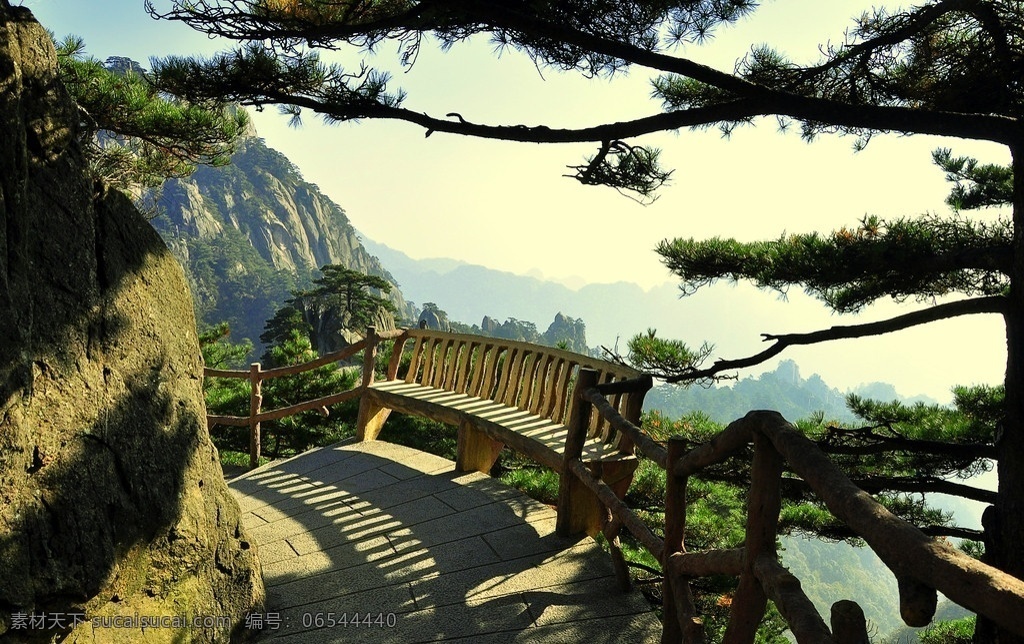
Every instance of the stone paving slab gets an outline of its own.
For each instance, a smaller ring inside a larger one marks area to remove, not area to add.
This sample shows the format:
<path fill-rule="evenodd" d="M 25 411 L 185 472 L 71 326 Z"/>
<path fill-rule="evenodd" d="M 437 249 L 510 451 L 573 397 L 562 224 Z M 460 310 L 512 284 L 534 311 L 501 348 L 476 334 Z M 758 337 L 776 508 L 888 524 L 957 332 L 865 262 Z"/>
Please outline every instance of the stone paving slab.
<path fill-rule="evenodd" d="M 260 554 L 268 596 L 268 611 L 280 619 L 279 629 L 266 629 L 258 639 L 286 644 L 361 642 L 409 643 L 434 641 L 564 643 L 659 642 L 662 626 L 640 593 L 618 591 L 607 554 L 591 539 L 564 539 L 555 535 L 555 511 L 483 474 L 456 472 L 450 460 L 381 441 L 358 443 L 350 441 L 256 469 L 229 482 L 243 509 L 243 521 Z"/>

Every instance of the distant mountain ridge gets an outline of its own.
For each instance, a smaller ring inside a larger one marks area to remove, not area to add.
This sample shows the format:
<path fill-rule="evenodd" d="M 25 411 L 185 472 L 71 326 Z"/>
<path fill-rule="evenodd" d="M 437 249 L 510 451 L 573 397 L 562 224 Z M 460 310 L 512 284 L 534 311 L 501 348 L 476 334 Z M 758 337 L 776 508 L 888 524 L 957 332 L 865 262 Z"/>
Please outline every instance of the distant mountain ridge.
<path fill-rule="evenodd" d="M 666 312 L 679 308 L 679 291 L 675 284 L 668 282 L 647 291 L 634 283 L 590 284 L 575 290 L 557 283 L 445 258 L 416 259 L 362 235 L 364 246 L 387 266 L 409 297 L 422 301 L 436 302 L 454 322 L 475 323 L 484 316 L 542 321 L 559 314 L 581 319 L 586 324 L 586 336 L 591 346 L 604 346 L 625 352 L 625 342 L 633 335 L 647 330 L 640 321 L 666 319 Z M 844 401 L 846 393 L 827 384 L 816 374 L 803 378 L 795 361 L 782 361 L 775 371 L 710 388 L 665 386 L 658 387 L 647 395 L 647 409 L 661 409 L 670 416 L 679 416 L 694 410 L 703 410 L 715 421 L 728 422 L 755 408 L 776 408 L 789 418 L 803 418 L 820 411 L 833 420 L 851 420 Z M 876 382 L 858 386 L 853 393 L 882 400 L 935 403 L 925 395 L 909 398 L 899 396 L 892 384 Z M 670 316 L 666 322 L 678 325 L 665 329 L 667 337 L 683 335 L 685 325 Z"/>
<path fill-rule="evenodd" d="M 727 423 L 737 419 L 754 409 L 770 409 L 778 411 L 789 420 L 804 419 L 821 412 L 827 421 L 856 422 L 855 418 L 845 405 L 846 394 L 853 393 L 863 397 L 886 401 L 898 400 L 910 404 L 918 402 L 933 404 L 937 402 L 925 396 L 902 398 L 891 384 L 880 382 L 862 384 L 848 393 L 827 384 L 817 373 L 803 378 L 796 361 L 783 359 L 775 370 L 710 387 L 692 386 L 688 388 L 672 385 L 658 385 L 648 393 L 645 402 L 646 409 L 657 409 L 669 417 L 680 417 L 693 412 L 701 412 L 718 423 Z"/>
<path fill-rule="evenodd" d="M 619 337 L 622 343 L 634 334 L 646 330 L 636 320 L 657 319 L 667 307 L 678 302 L 678 288 L 669 282 L 649 290 L 626 281 L 609 284 L 591 284 L 575 289 L 557 283 L 444 258 L 416 260 L 401 252 L 361 235 L 364 245 L 388 267 L 407 296 L 419 302 L 435 302 L 448 312 L 451 319 L 472 324 L 486 316 L 498 319 L 512 318 L 537 321 L 551 320 L 559 313 L 586 321 L 588 338 L 592 345 L 613 346 Z"/>

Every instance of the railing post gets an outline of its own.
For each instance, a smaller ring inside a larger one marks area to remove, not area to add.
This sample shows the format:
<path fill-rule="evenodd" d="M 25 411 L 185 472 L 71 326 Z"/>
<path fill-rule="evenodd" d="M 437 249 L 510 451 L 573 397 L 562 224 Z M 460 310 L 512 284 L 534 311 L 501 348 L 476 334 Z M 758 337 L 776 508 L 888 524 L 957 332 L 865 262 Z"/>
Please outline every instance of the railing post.
<path fill-rule="evenodd" d="M 380 340 L 373 325 L 366 328 L 366 339 L 367 343 L 364 351 L 363 368 L 360 401 L 356 425 L 356 441 L 375 440 L 379 434 L 385 421 L 390 413 L 389 409 L 372 399 L 370 388 L 374 381 L 374 373 L 377 347 Z"/>
<path fill-rule="evenodd" d="M 586 391 L 596 386 L 598 382 L 598 372 L 589 368 L 580 368 L 572 399 L 560 480 L 556 524 L 556 533 L 560 536 L 569 536 L 586 530 L 592 508 L 584 506 L 591 501 L 587 496 L 592 496 L 589 491 L 570 469 L 570 463 L 581 458 L 591 414 L 591 404 L 581 395 Z"/>
<path fill-rule="evenodd" d="M 374 326 L 368 326 L 366 329 L 366 334 L 365 338 L 367 343 L 364 352 L 362 380 L 362 387 L 366 388 L 373 384 L 374 376 L 377 347 L 379 340 Z"/>
<path fill-rule="evenodd" d="M 841 600 L 834 603 L 831 608 L 831 625 L 834 638 L 838 644 L 871 644 L 868 636 L 865 617 L 862 609 L 857 603 L 849 600 Z"/>
<path fill-rule="evenodd" d="M 261 448 L 260 424 L 256 419 L 261 410 L 262 400 L 262 386 L 261 365 L 258 361 L 250 365 L 249 377 L 250 383 L 250 412 L 249 416 L 250 436 L 250 468 L 256 468 L 259 464 Z"/>
<path fill-rule="evenodd" d="M 676 464 L 687 452 L 687 442 L 683 437 L 673 436 L 668 440 L 666 476 L 665 543 L 662 560 L 663 580 L 663 625 L 662 644 L 690 643 L 703 641 L 703 627 L 694 610 L 688 580 L 672 578 L 668 563 L 672 554 L 685 551 L 684 542 L 686 522 L 686 497 L 687 477 L 679 477 L 675 474 Z"/>
<path fill-rule="evenodd" d="M 781 504 L 781 480 L 783 469 L 783 459 L 770 440 L 759 431 L 753 433 L 754 451 L 750 477 L 751 481 L 748 499 L 747 521 L 743 568 L 733 600 L 729 621 L 723 641 L 727 644 L 752 641 L 766 610 L 768 598 L 754 571 L 754 566 L 760 556 L 770 556 L 774 562 L 778 557 L 775 548 Z M 744 420 L 751 422 L 749 414 Z"/>

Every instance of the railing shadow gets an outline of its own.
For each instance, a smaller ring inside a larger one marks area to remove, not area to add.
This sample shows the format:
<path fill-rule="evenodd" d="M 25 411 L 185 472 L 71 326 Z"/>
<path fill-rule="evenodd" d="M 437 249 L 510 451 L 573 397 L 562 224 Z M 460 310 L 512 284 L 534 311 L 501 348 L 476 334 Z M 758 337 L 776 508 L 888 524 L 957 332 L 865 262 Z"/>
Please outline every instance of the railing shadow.
<path fill-rule="evenodd" d="M 622 594 L 609 580 L 610 568 L 593 541 L 555 535 L 555 514 L 550 508 L 482 474 L 456 472 L 451 461 L 392 444 L 376 441 L 363 443 L 346 442 L 251 472 L 231 481 L 263 563 L 269 615 L 262 637 L 293 642 L 367 641 L 378 642 L 410 642 L 438 640 L 511 641 L 519 637 L 555 641 L 583 641 L 570 633 L 583 632 L 586 640 L 615 642 L 658 634 L 661 629 L 640 596 Z"/>

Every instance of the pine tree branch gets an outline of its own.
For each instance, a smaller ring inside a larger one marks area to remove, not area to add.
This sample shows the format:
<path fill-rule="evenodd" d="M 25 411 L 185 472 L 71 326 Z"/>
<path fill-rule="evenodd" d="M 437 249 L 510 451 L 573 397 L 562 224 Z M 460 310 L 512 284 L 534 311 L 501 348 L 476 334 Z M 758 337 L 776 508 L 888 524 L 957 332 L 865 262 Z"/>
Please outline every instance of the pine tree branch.
<path fill-rule="evenodd" d="M 724 371 L 746 368 L 759 364 L 777 355 L 790 346 L 807 345 L 841 339 L 849 339 L 881 335 L 944 319 L 948 319 L 964 315 L 987 313 L 1004 313 L 1006 308 L 1004 296 L 990 296 L 981 298 L 968 299 L 935 306 L 885 320 L 866 324 L 832 327 L 828 329 L 809 333 L 780 335 L 762 334 L 763 341 L 775 341 L 770 348 L 747 358 L 716 361 L 711 367 L 704 369 L 693 369 L 672 375 L 662 374 L 666 382 L 675 383 L 709 379 Z"/>
<path fill-rule="evenodd" d="M 916 526 L 926 535 L 932 537 L 948 537 L 979 541 L 984 541 L 984 532 L 980 530 L 970 529 L 958 526 L 927 525 L 929 526 Z M 835 540 L 857 539 L 861 536 L 844 524 L 835 524 L 826 527 L 819 532 L 807 530 L 798 526 L 784 526 L 781 533 L 787 533 L 795 531 L 818 537 Z"/>
<path fill-rule="evenodd" d="M 950 495 L 994 505 L 997 496 L 996 492 L 961 484 L 930 476 L 914 477 L 885 477 L 873 476 L 865 478 L 851 478 L 852 483 L 866 492 L 873 494 L 885 492 L 904 493 L 937 493 Z M 792 501 L 811 501 L 815 496 L 808 484 L 800 478 L 785 477 L 780 481 L 783 497 Z M 717 472 L 705 469 L 699 477 L 704 480 L 728 483 L 739 485 L 750 485 L 749 472 Z"/>
<path fill-rule="evenodd" d="M 987 490 L 930 476 L 912 477 L 887 477 L 874 476 L 865 478 L 850 478 L 856 486 L 869 493 L 874 494 L 885 492 L 904 493 L 936 493 L 959 497 L 989 504 L 996 503 L 997 493 Z M 794 500 L 805 500 L 813 497 L 813 493 L 808 485 L 799 478 L 783 478 L 783 488 L 785 497 Z"/>
<path fill-rule="evenodd" d="M 978 0 L 944 0 L 927 6 L 915 8 L 913 15 L 907 16 L 903 25 L 880 35 L 848 47 L 838 55 L 820 65 L 808 68 L 799 75 L 804 80 L 810 80 L 815 76 L 837 68 L 852 58 L 866 59 L 880 49 L 894 46 L 912 37 L 936 22 L 949 13 L 974 9 L 980 4 Z"/>
<path fill-rule="evenodd" d="M 969 443 L 969 444 L 911 439 L 900 436 L 883 436 L 873 432 L 864 433 L 865 428 L 852 429 L 836 427 L 828 427 L 829 432 L 824 441 L 817 441 L 820 448 L 828 454 L 862 455 L 879 454 L 896 451 L 900 451 L 966 458 L 987 459 L 996 459 L 997 453 L 994 446 L 982 443 Z M 861 440 L 867 439 L 874 442 L 855 445 L 831 442 L 836 439 L 841 440 L 843 436 L 850 436 L 859 433 L 855 437 Z"/>
<path fill-rule="evenodd" d="M 584 51 L 665 72 L 691 78 L 722 90 L 734 98 L 711 105 L 684 109 L 622 123 L 610 123 L 574 130 L 518 126 L 492 126 L 463 121 L 447 121 L 400 107 L 338 104 L 328 99 L 270 89 L 265 81 L 249 88 L 234 98 L 246 105 L 287 104 L 308 108 L 336 120 L 379 118 L 404 120 L 425 127 L 428 135 L 436 131 L 486 138 L 524 142 L 597 142 L 627 138 L 651 132 L 744 120 L 763 115 L 782 115 L 804 121 L 829 123 L 840 127 L 942 135 L 1009 143 L 1021 137 L 1020 119 L 994 114 L 963 113 L 890 105 L 853 104 L 764 86 L 682 57 L 667 55 L 624 41 L 585 32 L 531 16 L 498 2 L 466 1 L 446 8 L 437 2 L 439 19 L 421 11 L 426 2 L 406 14 L 390 15 L 377 22 L 350 24 L 295 22 L 264 24 L 240 11 L 216 13 L 207 7 L 208 17 L 201 10 L 179 9 L 156 16 L 166 19 L 184 21 L 201 31 L 240 40 L 262 40 L 299 41 L 330 49 L 333 41 L 378 40 L 390 34 L 397 38 L 413 38 L 415 33 L 454 28 L 440 19 L 456 19 L 455 26 L 468 33 L 508 30 L 575 46 Z M 537 59 L 537 47 L 519 43 Z M 224 26 L 229 18 L 244 26 Z"/>
<path fill-rule="evenodd" d="M 896 492 L 927 493 L 940 493 L 990 504 L 996 504 L 997 493 L 979 488 L 932 477 L 911 478 L 907 477 L 873 477 L 864 479 L 852 479 L 853 483 L 870 494 L 885 491 Z"/>

